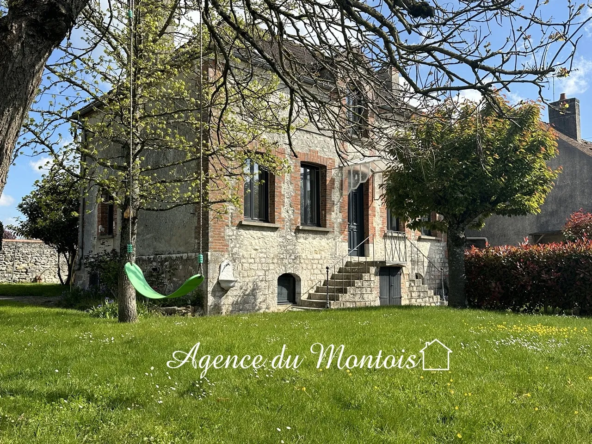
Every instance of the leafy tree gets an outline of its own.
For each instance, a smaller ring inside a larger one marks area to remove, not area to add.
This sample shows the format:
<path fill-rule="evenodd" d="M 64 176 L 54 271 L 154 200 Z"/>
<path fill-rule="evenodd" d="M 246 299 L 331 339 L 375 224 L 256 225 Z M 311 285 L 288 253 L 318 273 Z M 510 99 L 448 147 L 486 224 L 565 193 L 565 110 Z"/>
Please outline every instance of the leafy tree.
<path fill-rule="evenodd" d="M 23 198 L 22 202 L 18 204 L 17 209 L 26 217 L 12 229 L 20 236 L 28 238 L 39 239 L 56 249 L 58 253 L 58 275 L 62 284 L 69 285 L 73 277 L 73 267 L 76 255 L 78 238 L 79 204 L 80 190 L 78 182 L 70 175 L 63 172 L 52 171 L 41 180 L 36 181 L 34 190 Z M 62 276 L 60 266 L 60 255 L 65 258 L 67 266 L 67 275 L 65 281 Z"/>
<path fill-rule="evenodd" d="M 411 221 L 410 227 L 422 226 L 446 232 L 449 269 L 449 305 L 459 307 L 466 307 L 464 255 L 466 227 L 482 227 L 486 218 L 494 214 L 508 216 L 538 213 L 559 172 L 546 166 L 546 162 L 557 154 L 554 132 L 550 127 L 540 122 L 541 105 L 532 102 L 524 103 L 515 108 L 510 107 L 506 100 L 497 96 L 497 107 L 502 109 L 507 118 L 500 117 L 491 106 L 480 107 L 474 102 L 466 101 L 458 106 L 454 101 L 447 101 L 432 110 L 433 118 L 417 117 L 401 139 L 391 145 L 391 154 L 395 160 L 386 175 L 386 202 L 396 215 Z M 428 222 L 422 221 L 421 217 L 433 211 L 441 215 L 443 220 Z"/>
<path fill-rule="evenodd" d="M 290 122 L 284 117 L 287 101 L 278 90 L 278 80 L 264 71 L 256 78 L 237 72 L 231 81 L 222 76 L 223 66 L 216 64 L 214 44 L 209 33 L 195 18 L 196 9 L 160 0 L 144 0 L 137 2 L 130 19 L 127 3 L 114 2 L 111 10 L 89 9 L 83 13 L 86 46 L 100 48 L 100 52 L 87 54 L 67 45 L 63 49 L 63 57 L 47 68 L 50 74 L 42 92 L 53 99 L 44 107 L 36 110 L 35 118 L 26 123 L 30 141 L 53 156 L 55 163 L 82 181 L 85 189 L 99 195 L 106 193 L 122 215 L 118 288 L 119 320 L 133 323 L 136 319 L 136 293 L 124 271 L 124 263 L 135 260 L 138 221 L 146 211 L 159 212 L 187 205 L 224 211 L 224 203 L 238 204 L 239 191 L 235 178 L 244 176 L 245 163 L 251 160 L 273 173 L 281 170 L 286 163 L 272 153 L 277 144 L 269 136 L 286 130 Z M 51 139 L 70 124 L 71 143 L 63 136 L 60 148 Z M 82 169 L 71 162 L 72 158 L 81 158 Z M 225 109 L 224 117 L 216 116 Z M 128 243 L 134 247 L 127 253 Z"/>
<path fill-rule="evenodd" d="M 583 5 L 568 2 L 561 18 L 553 17 L 546 0 L 525 5 L 510 1 L 443 3 L 437 1 L 397 0 L 391 2 L 299 0 L 290 2 L 169 0 L 169 4 L 194 10 L 201 4 L 204 14 L 204 23 L 215 42 L 217 54 L 228 66 L 221 74 L 231 80 L 237 70 L 228 64 L 235 55 L 237 43 L 247 49 L 241 56 L 259 64 L 263 61 L 277 74 L 288 89 L 291 102 L 299 101 L 313 123 L 340 137 L 344 137 L 342 113 L 333 103 L 334 98 L 343 98 L 352 83 L 359 88 L 374 113 L 382 114 L 392 98 L 384 95 L 384 84 L 392 82 L 384 69 L 391 68 L 400 74 L 409 86 L 408 93 L 420 98 L 476 89 L 488 97 L 495 88 L 508 88 L 517 83 L 532 83 L 540 87 L 541 95 L 549 74 L 569 75 L 578 38 L 590 17 L 583 18 Z M 0 0 L 0 158 L 0 194 L 4 187 L 20 128 L 36 96 L 46 62 L 62 41 L 64 46 L 57 50 L 56 59 L 71 42 L 67 40 L 77 24 L 84 28 L 87 20 L 105 6 L 109 11 L 124 8 L 129 0 Z M 118 22 L 105 20 L 102 27 L 95 30 L 93 46 L 79 48 L 82 54 L 92 52 L 98 42 L 117 46 L 119 42 L 109 40 L 108 29 Z M 322 93 L 328 84 L 333 88 L 331 101 Z M 360 63 L 360 54 L 364 54 L 368 63 Z"/>

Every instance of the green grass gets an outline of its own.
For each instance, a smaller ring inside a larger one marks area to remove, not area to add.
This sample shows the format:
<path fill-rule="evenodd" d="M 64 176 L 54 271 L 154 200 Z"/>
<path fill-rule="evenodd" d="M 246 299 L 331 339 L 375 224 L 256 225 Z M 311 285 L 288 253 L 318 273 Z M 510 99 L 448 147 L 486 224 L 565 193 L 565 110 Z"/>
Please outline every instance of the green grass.
<path fill-rule="evenodd" d="M 0 304 L 0 443 L 83 443 L 174 443 L 434 443 L 457 442 L 484 443 L 592 443 L 592 353 L 590 349 L 592 319 L 544 316 L 532 316 L 439 308 L 390 308 L 197 318 L 145 318 L 135 325 L 122 325 L 110 320 L 93 319 L 81 312 Z M 453 350 L 450 372 L 431 372 L 414 369 L 354 369 L 349 372 L 332 367 L 319 372 L 309 350 L 312 343 L 345 344 L 347 354 L 403 353 L 416 355 L 427 340 L 438 338 Z M 187 351 L 199 340 L 202 348 L 197 355 L 260 354 L 271 359 L 286 343 L 289 354 L 306 357 L 298 370 L 210 369 L 206 379 L 200 381 L 199 370 L 187 365 L 173 371 L 165 365 L 175 350 Z"/>
<path fill-rule="evenodd" d="M 42 296 L 46 297 L 59 296 L 68 289 L 68 287 L 60 284 L 34 283 L 20 283 L 16 284 L 0 283 L 0 296 Z"/>

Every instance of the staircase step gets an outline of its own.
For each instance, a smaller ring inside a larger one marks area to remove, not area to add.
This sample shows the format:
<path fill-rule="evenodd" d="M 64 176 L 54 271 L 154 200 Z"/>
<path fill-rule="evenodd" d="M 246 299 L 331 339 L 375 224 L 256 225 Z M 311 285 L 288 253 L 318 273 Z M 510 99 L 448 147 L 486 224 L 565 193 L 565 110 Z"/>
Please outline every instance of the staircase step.
<path fill-rule="evenodd" d="M 326 308 L 326 301 L 324 300 L 304 299 L 300 299 L 300 306 L 306 307 L 317 308 Z"/>
<path fill-rule="evenodd" d="M 326 293 L 325 293 L 317 291 L 316 292 L 308 294 L 308 299 L 313 300 L 319 300 L 326 301 L 326 297 L 327 297 Z M 329 300 L 332 301 L 338 301 L 343 295 L 343 293 L 329 293 Z"/>

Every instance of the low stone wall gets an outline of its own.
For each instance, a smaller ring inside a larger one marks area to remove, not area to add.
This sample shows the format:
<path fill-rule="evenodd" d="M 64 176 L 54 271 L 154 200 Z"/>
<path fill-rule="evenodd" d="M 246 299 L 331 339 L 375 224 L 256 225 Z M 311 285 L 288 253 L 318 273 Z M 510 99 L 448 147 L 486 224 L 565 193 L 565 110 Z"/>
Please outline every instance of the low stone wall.
<path fill-rule="evenodd" d="M 58 271 L 58 255 L 55 249 L 45 244 L 41 241 L 33 240 L 10 240 L 4 239 L 2 242 L 2 248 L 0 252 L 0 282 L 33 282 L 37 276 L 41 276 L 41 281 L 49 283 L 59 283 Z M 65 278 L 67 274 L 67 267 L 62 257 L 62 276 Z"/>

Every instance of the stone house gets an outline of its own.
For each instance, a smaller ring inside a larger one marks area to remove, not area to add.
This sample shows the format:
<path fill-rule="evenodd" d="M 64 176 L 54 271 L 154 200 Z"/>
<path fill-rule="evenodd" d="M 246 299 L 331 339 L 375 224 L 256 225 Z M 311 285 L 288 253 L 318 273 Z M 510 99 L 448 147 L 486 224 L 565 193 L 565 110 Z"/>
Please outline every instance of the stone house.
<path fill-rule="evenodd" d="M 555 185 L 547 197 L 539 214 L 513 217 L 495 216 L 488 218 L 483 229 L 466 231 L 469 242 L 478 246 L 484 246 L 486 242 L 493 246 L 506 245 L 517 245 L 527 239 L 531 243 L 546 243 L 563 241 L 561 230 L 570 214 L 581 209 L 592 212 L 592 143 L 581 139 L 580 114 L 580 106 L 578 98 L 567 98 L 561 93 L 560 100 L 550 104 L 549 111 L 549 124 L 557 131 L 558 156 L 547 163 L 553 170 L 562 166 L 562 171 L 556 180 Z"/>
<path fill-rule="evenodd" d="M 204 312 L 210 314 L 283 310 L 295 306 L 324 308 L 328 305 L 332 308 L 383 305 L 438 305 L 444 296 L 447 267 L 442 236 L 437 233 L 410 231 L 403 222 L 391 217 L 381 198 L 382 164 L 378 159 L 353 158 L 345 165 L 336 154 L 334 139 L 310 127 L 303 127 L 292 136 L 295 157 L 281 136 L 275 154 L 286 159 L 290 168 L 289 173 L 277 176 L 262 170 L 255 164 L 246 165 L 255 177 L 243 179 L 243 198 L 240 207 L 230 207 L 222 217 L 213 207 L 200 217 L 198 208 L 186 206 L 163 212 L 140 214 L 137 241 L 137 262 L 154 288 L 164 293 L 171 291 L 197 270 L 196 242 L 201 232 L 203 241 L 205 280 L 201 288 L 205 301 Z M 122 215 L 110 205 L 101 202 L 99 190 L 94 189 L 83 199 L 80 224 L 79 259 L 90 254 L 119 248 Z M 79 272 L 79 286 L 89 285 L 87 273 Z"/>

